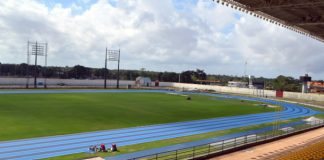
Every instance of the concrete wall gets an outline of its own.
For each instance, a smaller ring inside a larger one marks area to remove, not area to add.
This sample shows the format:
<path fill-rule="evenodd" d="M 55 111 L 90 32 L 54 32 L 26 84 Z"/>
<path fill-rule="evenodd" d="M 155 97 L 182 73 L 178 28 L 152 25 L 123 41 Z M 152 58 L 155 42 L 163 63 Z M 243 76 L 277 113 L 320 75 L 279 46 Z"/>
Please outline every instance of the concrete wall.
<path fill-rule="evenodd" d="M 230 93 L 244 94 L 249 95 L 253 95 L 257 94 L 255 89 L 243 88 L 232 87 L 222 86 L 203 85 L 198 84 L 194 84 L 176 83 L 172 83 L 173 88 L 174 87 L 188 89 L 198 89 L 209 90 L 213 90 L 217 92 Z M 274 97 L 275 95 L 275 91 L 269 90 L 265 90 L 264 93 L 264 95 L 270 97 Z"/>
<path fill-rule="evenodd" d="M 209 90 L 213 90 L 217 92 L 230 93 L 244 94 L 249 95 L 256 95 L 256 91 L 255 89 L 241 88 L 232 87 L 222 86 L 215 86 L 205 85 L 195 84 L 175 83 L 169 83 L 168 85 L 172 86 L 173 87 L 188 89 L 198 89 Z M 309 100 L 320 101 L 324 101 L 324 95 L 322 94 L 306 93 L 288 92 L 284 92 L 283 98 L 300 99 Z M 264 96 L 271 97 L 275 97 L 275 91 L 271 90 L 264 90 Z"/>
<path fill-rule="evenodd" d="M 241 88 L 222 86 L 203 85 L 197 84 L 176 83 L 168 82 L 160 82 L 160 87 L 173 87 L 187 89 L 193 89 L 212 90 L 217 92 L 230 93 L 242 94 L 251 95 L 257 95 L 255 89 Z M 90 86 L 88 87 L 95 86 L 103 86 L 104 82 L 105 81 L 101 79 L 97 80 L 88 80 L 68 79 L 47 79 L 47 84 L 50 86 L 55 86 L 59 84 L 59 83 L 63 83 L 67 86 Z M 289 92 L 284 92 L 284 98 L 298 99 L 311 100 L 320 101 L 324 101 L 324 94 L 303 93 Z M 26 86 L 26 78 L 0 78 L 0 86 Z M 264 94 L 259 92 L 258 94 L 261 94 L 268 97 L 275 97 L 275 91 L 271 90 L 264 90 Z M 124 87 L 128 85 L 135 85 L 135 81 L 130 81 L 120 80 L 120 86 Z M 107 82 L 108 86 L 116 86 L 116 80 L 108 80 Z M 30 78 L 29 83 L 31 85 L 33 85 L 33 80 L 34 79 Z M 44 82 L 44 79 L 40 78 L 39 77 L 38 82 Z M 154 82 L 152 82 L 152 86 L 154 86 Z"/>
<path fill-rule="evenodd" d="M 324 94 L 308 93 L 304 93 L 288 92 L 284 92 L 284 98 L 299 99 L 309 100 L 320 101 L 324 101 Z"/>
<path fill-rule="evenodd" d="M 90 80 L 84 79 L 86 80 L 72 79 L 47 79 L 47 85 L 52 86 L 58 85 L 59 83 L 63 83 L 67 86 L 103 86 L 104 82 L 104 80 L 103 79 L 95 80 Z M 25 78 L 0 78 L 0 85 L 5 86 L 25 86 L 27 82 L 27 79 Z M 127 81 L 121 80 L 120 82 L 120 86 L 134 85 L 136 83 L 133 81 Z M 107 85 L 109 86 L 113 86 L 117 84 L 116 80 L 107 80 Z M 31 78 L 29 80 L 29 85 L 33 85 L 35 79 Z M 44 82 L 44 80 L 43 78 L 39 78 L 38 77 L 37 82 Z"/>

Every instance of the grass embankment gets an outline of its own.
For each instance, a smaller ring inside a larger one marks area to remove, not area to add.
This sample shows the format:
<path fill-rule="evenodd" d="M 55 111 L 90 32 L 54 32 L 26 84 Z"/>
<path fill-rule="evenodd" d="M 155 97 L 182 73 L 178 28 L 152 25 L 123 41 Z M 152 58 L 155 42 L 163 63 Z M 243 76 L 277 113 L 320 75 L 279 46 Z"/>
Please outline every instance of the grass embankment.
<path fill-rule="evenodd" d="M 273 111 L 273 108 L 256 106 L 256 102 L 222 99 L 198 95 L 192 95 L 192 100 L 186 100 L 186 97 L 159 93 L 80 93 L 76 94 L 5 94 L 0 96 L 0 141 L 45 136 L 57 135 L 93 131 L 148 125 L 193 120 L 237 115 L 250 114 Z"/>

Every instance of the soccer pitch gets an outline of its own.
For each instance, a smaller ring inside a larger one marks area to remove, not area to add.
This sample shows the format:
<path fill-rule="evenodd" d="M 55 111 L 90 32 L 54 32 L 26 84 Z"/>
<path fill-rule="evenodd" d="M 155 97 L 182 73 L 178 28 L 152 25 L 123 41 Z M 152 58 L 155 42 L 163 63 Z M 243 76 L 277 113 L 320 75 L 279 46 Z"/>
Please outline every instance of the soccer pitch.
<path fill-rule="evenodd" d="M 174 122 L 176 122 L 239 115 L 275 111 L 271 108 L 258 106 L 256 102 L 245 101 L 230 99 L 223 99 L 200 95 L 189 95 L 193 98 L 189 100 L 183 95 L 177 95 L 162 93 L 70 93 L 68 94 L 4 94 L 0 96 L 0 126 L 1 130 L 6 132 L 0 132 L 0 141 L 45 136 L 57 135 L 110 129 L 113 129 Z"/>

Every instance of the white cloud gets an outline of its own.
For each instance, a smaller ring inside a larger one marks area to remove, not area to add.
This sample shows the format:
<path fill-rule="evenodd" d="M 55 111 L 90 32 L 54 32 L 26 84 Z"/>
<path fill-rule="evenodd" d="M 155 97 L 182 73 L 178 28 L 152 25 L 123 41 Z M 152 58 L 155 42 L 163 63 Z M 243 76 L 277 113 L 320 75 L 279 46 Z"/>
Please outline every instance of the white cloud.
<path fill-rule="evenodd" d="M 179 71 L 199 68 L 204 69 L 209 73 L 221 74 L 242 75 L 244 70 L 244 62 L 248 60 L 248 73 L 260 76 L 272 77 L 282 74 L 296 76 L 307 72 L 316 75 L 315 77 L 323 79 L 324 71 L 321 69 L 324 65 L 321 61 L 324 57 L 323 52 L 324 44 L 253 17 L 216 4 L 212 1 L 199 0 L 196 4 L 179 2 L 175 3 L 171 0 L 136 0 L 130 1 L 126 0 L 116 1 L 112 4 L 105 0 L 100 0 L 86 9 L 78 3 L 72 3 L 71 7 L 65 8 L 58 4 L 49 7 L 34 0 L 17 0 L 13 1 L 0 1 L 0 63 L 18 63 L 25 62 L 26 56 L 26 44 L 28 40 L 47 41 L 49 45 L 49 65 L 73 65 L 80 64 L 88 66 L 103 67 L 103 57 L 106 45 L 115 48 L 121 47 L 122 57 L 121 68 L 136 69 L 144 67 L 150 70 L 160 70 Z M 85 5 L 90 1 L 83 0 Z M 78 14 L 73 13 L 78 10 Z M 115 67 L 110 64 L 110 68 Z"/>

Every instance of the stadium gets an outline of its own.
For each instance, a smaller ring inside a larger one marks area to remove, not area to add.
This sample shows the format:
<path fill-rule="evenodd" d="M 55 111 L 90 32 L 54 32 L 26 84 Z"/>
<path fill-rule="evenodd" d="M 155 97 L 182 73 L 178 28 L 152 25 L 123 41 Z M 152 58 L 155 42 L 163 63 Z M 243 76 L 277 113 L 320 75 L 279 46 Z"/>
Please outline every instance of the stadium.
<path fill-rule="evenodd" d="M 137 71 L 120 70 L 123 50 L 106 48 L 104 61 L 105 67 L 97 72 L 89 70 L 78 65 L 73 68 L 66 67 L 54 74 L 61 76 L 52 78 L 48 73 L 52 68 L 47 66 L 48 47 L 47 43 L 27 41 L 27 64 L 24 64 L 22 76 L 17 76 L 21 71 L 14 71 L 16 75 L 12 76 L 5 64 L 0 64 L 0 160 L 56 159 L 60 160 L 81 159 L 97 160 L 101 159 L 112 160 L 169 160 L 186 159 L 190 160 L 211 159 L 247 159 L 251 160 L 262 159 L 316 159 L 320 160 L 324 158 L 324 96 L 321 92 L 322 82 L 313 80 L 308 74 L 301 76 L 297 83 L 300 88 L 297 92 L 284 88 L 291 84 L 283 84 L 280 89 L 268 89 L 267 84 L 254 81 L 254 77 L 244 75 L 241 81 L 227 81 L 228 86 L 222 85 L 222 79 L 207 79 L 200 69 L 172 75 L 174 80 L 163 81 L 162 77 L 163 73 L 158 73 L 159 78 L 152 78 L 154 74 L 144 69 Z M 221 6 L 230 8 L 257 17 L 259 21 L 267 21 L 298 33 L 304 36 L 308 36 L 322 43 L 323 39 L 323 9 L 324 3 L 320 1 L 289 1 L 223 0 L 210 2 Z M 108 70 L 107 64 L 116 63 L 117 69 Z M 85 76 L 88 71 L 90 76 L 99 73 L 93 79 Z M 37 63 L 44 63 L 41 69 L 37 69 Z M 278 77 L 273 83 L 277 83 Z M 309 15 L 305 17 L 299 15 Z"/>
<path fill-rule="evenodd" d="M 125 150 L 131 150 L 130 146 L 137 145 L 144 148 L 174 143 L 163 140 L 174 139 L 181 142 L 183 137 L 190 139 L 200 139 L 214 136 L 219 134 L 231 137 L 232 133 L 235 137 L 250 136 L 245 142 L 257 138 L 262 140 L 262 136 L 281 134 L 273 132 L 273 122 L 277 121 L 276 127 L 280 128 L 289 127 L 306 127 L 307 123 L 299 119 L 315 115 L 321 112 L 300 105 L 268 99 L 244 96 L 191 91 L 161 90 L 81 90 L 13 90 L 1 91 L 1 101 L 4 106 L 15 106 L 15 108 L 1 108 L 9 113 L 1 115 L 6 118 L 1 121 L 10 121 L 1 127 L 7 131 L 1 135 L 3 140 L 22 139 L 24 140 L 6 141 L 1 143 L 2 153 L 2 159 L 39 159 L 78 153 L 84 153 L 76 156 L 90 156 L 86 153 L 89 146 L 102 144 L 117 144 L 123 152 L 123 146 L 128 146 Z M 315 127 L 322 125 L 322 121 L 311 121 L 310 126 Z M 264 107 L 264 104 L 268 104 L 269 107 Z M 243 143 L 242 140 L 234 143 Z M 32 138 L 34 137 L 45 137 L 43 138 Z"/>

